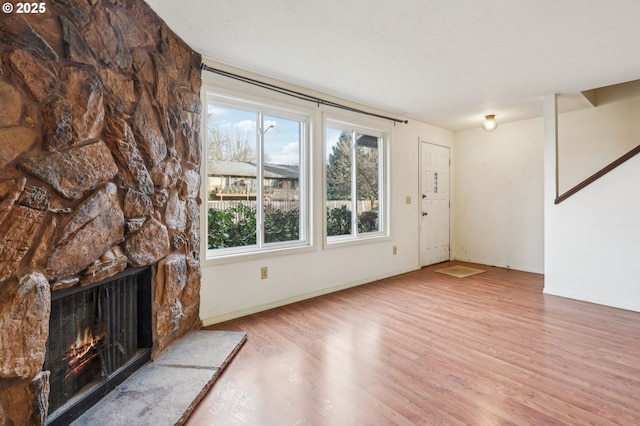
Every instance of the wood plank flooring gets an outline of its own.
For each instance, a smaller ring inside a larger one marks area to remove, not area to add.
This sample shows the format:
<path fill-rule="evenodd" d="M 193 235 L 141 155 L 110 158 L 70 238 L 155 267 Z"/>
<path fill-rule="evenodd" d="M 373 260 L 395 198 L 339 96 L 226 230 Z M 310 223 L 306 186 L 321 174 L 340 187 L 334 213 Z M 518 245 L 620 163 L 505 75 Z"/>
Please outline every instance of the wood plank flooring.
<path fill-rule="evenodd" d="M 187 425 L 564 425 L 640 425 L 640 314 L 542 294 L 543 276 L 459 262 L 449 262 L 388 279 L 209 327 L 213 329 L 246 331 L 249 339 L 190 417 Z M 486 269 L 485 273 L 461 279 L 434 273 L 434 269 L 459 264 Z"/>

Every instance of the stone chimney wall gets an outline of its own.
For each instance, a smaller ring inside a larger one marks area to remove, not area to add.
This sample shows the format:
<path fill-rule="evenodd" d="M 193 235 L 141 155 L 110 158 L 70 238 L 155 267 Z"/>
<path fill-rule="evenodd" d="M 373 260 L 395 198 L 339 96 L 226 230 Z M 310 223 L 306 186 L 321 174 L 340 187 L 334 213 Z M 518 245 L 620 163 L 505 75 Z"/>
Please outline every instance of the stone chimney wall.
<path fill-rule="evenodd" d="M 201 106 L 200 99 L 200 56 L 175 35 L 142 0 L 49 0 L 41 13 L 3 13 L 0 19 L 0 424 L 39 424 L 45 420 L 48 402 L 48 373 L 42 371 L 48 334 L 51 292 L 74 286 L 79 286 L 105 279 L 129 267 L 152 265 L 154 355 L 162 351 L 172 340 L 199 325 L 200 261 L 199 197 L 201 152 L 199 138 Z"/>

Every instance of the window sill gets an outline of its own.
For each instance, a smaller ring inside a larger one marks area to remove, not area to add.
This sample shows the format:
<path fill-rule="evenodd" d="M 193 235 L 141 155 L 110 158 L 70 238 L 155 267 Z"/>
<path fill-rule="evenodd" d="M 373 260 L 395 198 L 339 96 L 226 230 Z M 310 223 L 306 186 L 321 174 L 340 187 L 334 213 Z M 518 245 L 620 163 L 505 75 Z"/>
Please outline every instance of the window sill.
<path fill-rule="evenodd" d="M 313 245 L 301 245 L 303 246 L 287 247 L 279 247 L 271 249 L 264 249 L 260 251 L 244 252 L 231 253 L 220 255 L 210 255 L 211 250 L 205 250 L 204 259 L 202 263 L 203 267 L 242 262 L 270 258 L 276 256 L 292 255 L 316 251 L 316 247 Z"/>

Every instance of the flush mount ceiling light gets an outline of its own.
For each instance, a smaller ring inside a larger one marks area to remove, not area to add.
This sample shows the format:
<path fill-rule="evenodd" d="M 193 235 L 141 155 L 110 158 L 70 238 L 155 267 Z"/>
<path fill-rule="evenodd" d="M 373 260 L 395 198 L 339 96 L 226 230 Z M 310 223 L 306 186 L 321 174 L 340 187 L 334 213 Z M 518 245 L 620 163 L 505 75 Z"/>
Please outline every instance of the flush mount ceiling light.
<path fill-rule="evenodd" d="M 495 119 L 495 115 L 491 114 L 485 116 L 485 119 L 482 124 L 482 127 L 485 131 L 490 132 L 496 129 L 497 127 L 497 123 Z"/>

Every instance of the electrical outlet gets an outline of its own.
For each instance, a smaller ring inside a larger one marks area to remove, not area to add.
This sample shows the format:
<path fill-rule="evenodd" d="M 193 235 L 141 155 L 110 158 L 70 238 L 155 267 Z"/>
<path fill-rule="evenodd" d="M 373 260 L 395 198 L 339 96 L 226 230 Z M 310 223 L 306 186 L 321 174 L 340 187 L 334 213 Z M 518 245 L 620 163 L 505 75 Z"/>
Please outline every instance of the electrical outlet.
<path fill-rule="evenodd" d="M 261 267 L 261 279 L 264 280 L 268 278 L 268 267 L 264 266 L 266 267 Z"/>
<path fill-rule="evenodd" d="M 395 244 L 392 249 L 392 251 L 393 255 L 397 255 L 397 247 Z"/>

